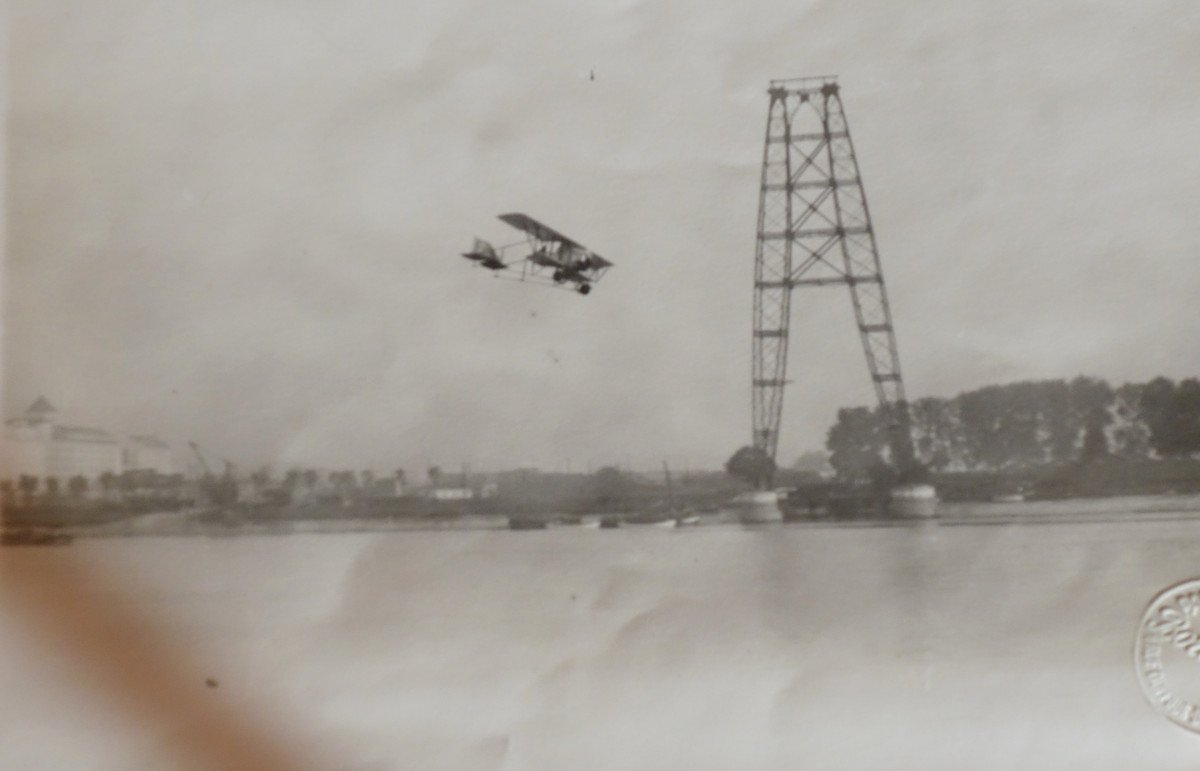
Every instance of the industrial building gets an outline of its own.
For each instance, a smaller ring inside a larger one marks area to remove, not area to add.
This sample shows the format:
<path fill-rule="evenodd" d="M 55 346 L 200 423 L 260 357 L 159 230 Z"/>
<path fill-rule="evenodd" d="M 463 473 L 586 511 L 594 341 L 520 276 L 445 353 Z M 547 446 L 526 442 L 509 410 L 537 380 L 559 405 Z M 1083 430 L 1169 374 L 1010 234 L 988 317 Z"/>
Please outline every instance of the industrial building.
<path fill-rule="evenodd" d="M 40 397 L 19 417 L 5 422 L 3 453 L 3 475 L 11 480 L 25 475 L 41 478 L 54 477 L 65 480 L 77 476 L 94 479 L 106 474 L 118 475 L 132 470 L 147 470 L 170 475 L 176 471 L 170 446 L 155 437 L 144 435 L 123 436 L 99 428 L 62 424 L 57 410 L 44 397 Z"/>

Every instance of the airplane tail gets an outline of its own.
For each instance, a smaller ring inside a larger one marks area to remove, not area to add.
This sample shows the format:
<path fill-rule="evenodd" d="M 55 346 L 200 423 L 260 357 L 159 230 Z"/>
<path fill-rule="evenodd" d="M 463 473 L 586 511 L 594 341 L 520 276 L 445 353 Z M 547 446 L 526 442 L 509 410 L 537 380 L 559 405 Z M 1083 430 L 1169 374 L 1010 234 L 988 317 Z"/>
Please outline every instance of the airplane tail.
<path fill-rule="evenodd" d="M 490 258 L 497 258 L 498 256 L 497 252 L 493 245 L 486 241 L 476 237 L 474 250 Z"/>
<path fill-rule="evenodd" d="M 475 237 L 473 246 L 470 251 L 466 252 L 461 256 L 476 260 L 498 260 L 498 254 L 494 246 L 482 239 Z"/>

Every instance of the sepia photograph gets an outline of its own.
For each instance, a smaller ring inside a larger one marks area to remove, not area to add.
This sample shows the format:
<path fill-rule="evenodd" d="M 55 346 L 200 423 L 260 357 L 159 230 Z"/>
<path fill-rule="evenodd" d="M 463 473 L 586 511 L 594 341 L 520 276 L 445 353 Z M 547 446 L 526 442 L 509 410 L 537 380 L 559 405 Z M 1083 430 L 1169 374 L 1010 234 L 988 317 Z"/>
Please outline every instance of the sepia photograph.
<path fill-rule="evenodd" d="M 1166 0 L 681 2 L 674 0 L 367 2 L 13 0 L 5 10 L 0 300 L 0 770 L 389 771 L 931 769 L 1194 769 L 1200 757 L 1200 333 L 1200 7 Z"/>

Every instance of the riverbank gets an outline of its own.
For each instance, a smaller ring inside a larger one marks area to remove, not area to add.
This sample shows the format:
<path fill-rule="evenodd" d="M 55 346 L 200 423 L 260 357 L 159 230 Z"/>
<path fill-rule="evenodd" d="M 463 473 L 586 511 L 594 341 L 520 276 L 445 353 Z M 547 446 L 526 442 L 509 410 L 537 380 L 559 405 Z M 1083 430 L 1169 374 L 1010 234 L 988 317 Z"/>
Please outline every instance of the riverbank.
<path fill-rule="evenodd" d="M 152 513 L 84 525 L 32 528 L 24 526 L 6 526 L 6 545 L 57 545 L 64 545 L 78 538 L 163 537 L 202 537 L 277 536 L 328 533 L 372 533 L 434 531 L 526 529 L 552 529 L 594 531 L 621 528 L 644 530 L 649 526 L 685 521 L 687 528 L 742 524 L 739 509 L 733 506 L 712 512 L 682 516 L 663 512 L 615 513 L 582 517 L 570 514 L 533 516 L 517 513 L 462 514 L 433 517 L 385 517 L 356 515 L 355 509 L 337 509 L 337 515 L 288 519 L 276 517 L 239 517 L 235 510 L 201 509 Z M 1200 519 L 1200 494 L 1135 496 L 993 503 L 939 502 L 936 517 L 925 523 L 933 527 L 1113 523 Z M 836 528 L 906 527 L 920 524 L 907 519 L 867 516 L 791 516 L 779 523 L 758 523 L 749 527 Z M 513 528 L 514 521 L 539 525 Z"/>

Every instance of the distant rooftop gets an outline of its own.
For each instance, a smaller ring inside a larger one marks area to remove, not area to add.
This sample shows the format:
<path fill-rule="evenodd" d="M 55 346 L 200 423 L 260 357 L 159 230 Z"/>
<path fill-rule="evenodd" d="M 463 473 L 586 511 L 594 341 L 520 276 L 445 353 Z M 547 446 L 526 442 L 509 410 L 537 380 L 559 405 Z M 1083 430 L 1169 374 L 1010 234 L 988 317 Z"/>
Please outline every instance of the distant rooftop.
<path fill-rule="evenodd" d="M 129 438 L 130 442 L 145 447 L 159 449 L 170 449 L 170 446 L 162 440 L 150 435 L 131 435 Z"/>
<path fill-rule="evenodd" d="M 20 417 L 8 419 L 4 423 L 9 426 L 35 426 L 46 423 L 52 422 L 57 415 L 57 411 L 44 396 L 39 396 L 26 410 Z"/>
<path fill-rule="evenodd" d="M 29 418 L 47 417 L 56 414 L 57 410 L 52 406 L 44 396 L 39 396 L 30 406 L 25 412 L 25 416 Z"/>
<path fill-rule="evenodd" d="M 39 396 L 26 410 L 21 417 L 6 420 L 4 425 L 16 428 L 43 429 L 49 430 L 50 440 L 98 444 L 122 444 L 126 442 L 105 429 L 73 425 L 63 425 L 58 423 L 58 410 L 43 396 Z M 157 437 L 150 435 L 142 434 L 127 436 L 128 444 L 147 449 L 170 450 L 170 445 Z"/>
<path fill-rule="evenodd" d="M 46 400 L 46 396 L 38 396 L 37 400 L 26 409 L 23 418 L 30 423 L 43 423 L 53 419 L 59 413 L 50 402 Z"/>
<path fill-rule="evenodd" d="M 52 438 L 58 441 L 71 441 L 107 444 L 116 444 L 114 437 L 106 431 L 96 428 L 72 426 L 54 426 Z"/>

